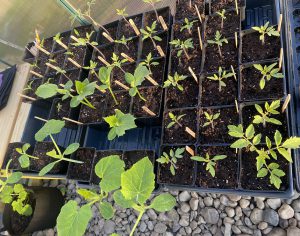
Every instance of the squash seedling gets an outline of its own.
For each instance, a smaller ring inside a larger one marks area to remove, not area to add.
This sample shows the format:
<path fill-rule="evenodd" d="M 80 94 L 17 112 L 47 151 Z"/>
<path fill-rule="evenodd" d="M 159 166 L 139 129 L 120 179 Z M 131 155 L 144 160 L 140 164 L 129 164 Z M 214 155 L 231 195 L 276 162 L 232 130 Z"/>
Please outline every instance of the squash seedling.
<path fill-rule="evenodd" d="M 269 116 L 273 115 L 277 115 L 281 113 L 280 112 L 276 110 L 280 107 L 280 100 L 275 100 L 277 101 L 273 101 L 269 106 L 269 103 L 267 101 L 265 104 L 265 112 L 263 109 L 260 105 L 256 104 L 255 103 L 255 107 L 259 115 L 255 115 L 253 121 L 254 124 L 263 124 L 263 127 L 266 127 L 266 123 L 271 123 L 277 125 L 282 125 L 282 123 L 278 120 Z"/>
<path fill-rule="evenodd" d="M 159 23 L 159 16 L 157 11 L 155 7 L 155 3 L 161 2 L 161 0 L 143 0 L 143 2 L 149 4 L 153 9 L 156 15 L 157 20 Z"/>
<path fill-rule="evenodd" d="M 124 45 L 129 51 L 129 48 L 127 44 L 128 44 L 128 42 L 132 40 L 132 37 L 130 37 L 126 39 L 124 35 L 118 40 L 114 40 L 115 42 L 116 43 Z"/>
<path fill-rule="evenodd" d="M 54 41 L 62 47 L 67 50 L 68 50 L 68 46 L 62 42 L 61 38 L 62 40 L 62 38 L 60 34 L 61 33 L 57 33 L 53 38 Z"/>
<path fill-rule="evenodd" d="M 221 47 L 222 47 L 224 43 L 228 44 L 228 40 L 224 37 L 222 39 L 222 35 L 219 30 L 218 32 L 217 30 L 215 37 L 215 39 L 213 40 L 207 40 L 208 44 L 216 44 L 218 48 L 218 50 L 220 57 L 224 57 L 222 55 Z"/>
<path fill-rule="evenodd" d="M 184 90 L 183 86 L 179 84 L 179 82 L 185 80 L 187 77 L 188 76 L 180 75 L 176 72 L 175 72 L 174 76 L 168 75 L 168 79 L 164 82 L 164 84 L 163 88 L 167 88 L 171 86 L 178 89 L 178 90 L 182 91 Z"/>
<path fill-rule="evenodd" d="M 146 26 L 146 29 L 142 29 L 140 30 L 143 36 L 142 39 L 143 41 L 149 38 L 151 41 L 155 49 L 157 49 L 157 45 L 155 41 L 158 41 L 159 42 L 163 40 L 158 36 L 154 34 L 157 33 L 156 26 L 157 28 L 157 23 L 158 22 L 154 21 L 151 26 L 152 27 Z"/>
<path fill-rule="evenodd" d="M 126 131 L 137 127 L 135 123 L 135 119 L 136 119 L 133 115 L 129 114 L 125 114 L 121 111 L 117 109 L 115 109 L 115 115 L 109 116 L 104 118 L 105 122 L 109 124 L 110 128 L 110 130 L 108 134 L 108 140 L 112 140 L 116 138 L 117 136 L 120 137 L 124 135 Z"/>
<path fill-rule="evenodd" d="M 169 152 L 169 154 L 165 152 L 163 152 L 163 155 L 159 158 L 156 161 L 163 165 L 167 165 L 170 164 L 170 171 L 173 176 L 175 176 L 175 171 L 177 168 L 176 164 L 178 160 L 179 159 L 183 158 L 183 154 L 185 150 L 185 148 L 178 148 L 174 151 L 172 148 Z"/>
<path fill-rule="evenodd" d="M 73 143 L 68 146 L 63 153 L 62 151 L 61 151 L 53 136 L 55 134 L 56 134 L 60 133 L 65 125 L 65 121 L 57 120 L 54 119 L 47 121 L 44 125 L 35 135 L 35 141 L 40 142 L 44 141 L 49 136 L 55 148 L 52 150 L 46 153 L 46 155 L 54 159 L 55 159 L 55 161 L 50 163 L 44 167 L 42 169 L 39 173 L 39 176 L 43 176 L 53 169 L 55 165 L 62 161 L 65 161 L 82 164 L 83 162 L 65 157 L 65 156 L 70 155 L 76 151 L 80 147 L 79 143 Z"/>
<path fill-rule="evenodd" d="M 212 175 L 210 176 L 215 177 L 215 167 L 217 163 L 217 161 L 222 160 L 228 157 L 225 155 L 216 155 L 212 157 L 207 153 L 206 152 L 205 158 L 200 156 L 192 156 L 191 159 L 195 161 L 206 163 L 206 171 L 207 171 Z"/>
<path fill-rule="evenodd" d="M 193 40 L 190 38 L 186 40 L 185 41 L 181 41 L 180 39 L 173 40 L 169 43 L 172 45 L 174 45 L 175 48 L 179 49 L 177 53 L 177 57 L 180 57 L 182 54 L 183 51 L 189 61 L 190 57 L 188 53 L 188 49 L 190 48 L 194 48 L 193 44 Z"/>
<path fill-rule="evenodd" d="M 101 83 L 102 83 L 99 87 L 100 90 L 109 90 L 110 93 L 113 98 L 116 105 L 118 105 L 118 102 L 115 96 L 115 95 L 112 90 L 111 85 L 111 74 L 112 68 L 110 67 L 102 67 L 99 69 L 98 76 L 98 77 Z"/>
<path fill-rule="evenodd" d="M 154 61 L 153 56 L 152 58 L 152 53 L 150 52 L 147 56 L 145 60 L 140 63 L 140 65 L 148 66 L 147 67 L 148 69 L 150 74 L 152 75 L 152 73 L 151 66 L 155 66 L 159 65 L 159 62 Z"/>
<path fill-rule="evenodd" d="M 26 168 L 30 166 L 30 158 L 33 159 L 40 159 L 37 157 L 33 156 L 26 153 L 28 149 L 29 149 L 31 145 L 29 143 L 25 143 L 21 148 L 16 148 L 16 151 L 21 155 L 18 159 L 19 162 L 21 167 L 24 168 Z"/>
<path fill-rule="evenodd" d="M 182 127 L 182 124 L 180 122 L 185 115 L 186 114 L 184 114 L 177 116 L 173 114 L 175 113 L 169 112 L 168 115 L 171 120 L 171 121 L 167 126 L 168 129 L 172 127 L 176 124 L 180 126 L 178 127 Z"/>
<path fill-rule="evenodd" d="M 214 121 L 215 121 L 219 118 L 220 114 L 221 113 L 211 114 L 207 113 L 209 112 L 204 112 L 205 118 L 206 118 L 206 122 L 204 123 L 202 127 L 205 127 L 211 125 L 212 129 L 214 129 Z"/>
<path fill-rule="evenodd" d="M 188 30 L 188 32 L 191 36 L 192 35 L 192 31 L 191 30 L 193 26 L 194 23 L 198 21 L 197 20 L 189 21 L 188 17 L 187 19 L 186 17 L 184 20 L 184 23 L 182 27 L 180 28 L 180 32 L 185 31 L 183 30 Z"/>
<path fill-rule="evenodd" d="M 225 28 L 224 27 L 224 20 L 226 19 L 225 12 L 226 14 L 226 10 L 224 9 L 221 11 L 216 12 L 217 15 L 220 16 L 221 20 L 221 29 Z"/>
<path fill-rule="evenodd" d="M 220 93 L 222 91 L 222 87 L 226 87 L 226 82 L 225 84 L 224 80 L 231 77 L 234 77 L 235 74 L 231 72 L 229 73 L 225 71 L 223 71 L 221 67 L 219 67 L 218 72 L 218 74 L 215 74 L 212 76 L 207 77 L 207 79 L 215 81 L 218 81 L 219 85 L 219 88 L 218 89 Z"/>
<path fill-rule="evenodd" d="M 261 90 L 263 90 L 265 86 L 266 82 L 266 80 L 269 81 L 273 78 L 279 78 L 277 79 L 284 78 L 284 75 L 281 73 L 279 73 L 280 69 L 281 68 L 274 68 L 277 64 L 278 63 L 274 63 L 268 66 L 266 65 L 263 66 L 259 64 L 255 64 L 253 65 L 255 69 L 256 69 L 261 73 L 262 77 L 259 84 Z"/>
<path fill-rule="evenodd" d="M 265 35 L 268 35 L 269 37 L 274 36 L 274 37 L 278 37 L 280 36 L 280 32 L 275 29 L 274 26 L 271 26 L 269 27 L 270 22 L 266 22 L 266 24 L 262 26 L 258 27 L 259 26 L 252 27 L 253 30 L 258 31 L 258 32 L 260 35 L 260 37 L 259 38 L 262 43 L 263 46 L 265 43 Z"/>

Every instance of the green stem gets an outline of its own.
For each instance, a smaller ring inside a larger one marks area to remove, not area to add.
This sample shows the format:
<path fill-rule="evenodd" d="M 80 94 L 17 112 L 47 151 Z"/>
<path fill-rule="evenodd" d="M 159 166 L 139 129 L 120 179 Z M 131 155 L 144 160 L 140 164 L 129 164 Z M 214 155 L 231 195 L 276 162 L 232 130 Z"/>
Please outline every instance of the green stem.
<path fill-rule="evenodd" d="M 57 151 L 61 158 L 63 158 L 63 156 L 59 148 L 52 135 L 51 134 L 49 135 Z"/>
<path fill-rule="evenodd" d="M 26 155 L 30 158 L 34 159 L 38 159 L 40 158 L 30 155 L 29 155 L 25 153 L 24 154 Z"/>
<path fill-rule="evenodd" d="M 85 100 L 80 102 L 85 105 L 86 105 L 91 108 L 93 109 L 97 109 L 85 98 L 83 99 Z"/>
<path fill-rule="evenodd" d="M 110 93 L 111 93 L 112 96 L 116 105 L 118 105 L 119 104 L 110 86 L 108 88 Z"/>
<path fill-rule="evenodd" d="M 62 158 L 62 160 L 75 163 L 80 164 L 84 163 L 81 161 L 80 161 L 67 158 Z"/>
<path fill-rule="evenodd" d="M 139 215 L 131 231 L 130 236 L 133 236 L 134 233 L 136 228 L 140 221 L 145 211 L 146 210 L 143 210 L 139 212 Z"/>
<path fill-rule="evenodd" d="M 137 88 L 137 93 L 140 98 L 144 101 L 146 102 L 146 99 L 143 97 L 142 96 Z"/>

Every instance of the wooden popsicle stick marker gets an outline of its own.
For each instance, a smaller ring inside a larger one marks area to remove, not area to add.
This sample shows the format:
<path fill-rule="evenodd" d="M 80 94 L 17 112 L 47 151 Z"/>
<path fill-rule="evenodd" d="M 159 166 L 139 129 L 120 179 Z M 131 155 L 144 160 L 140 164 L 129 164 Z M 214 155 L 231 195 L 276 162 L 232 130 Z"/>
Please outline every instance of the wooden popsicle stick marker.
<path fill-rule="evenodd" d="M 237 16 L 239 14 L 238 1 L 239 0 L 235 0 L 235 5 Z"/>
<path fill-rule="evenodd" d="M 30 73 L 40 78 L 42 78 L 44 77 L 40 74 L 34 71 L 30 70 Z"/>
<path fill-rule="evenodd" d="M 167 31 L 168 29 L 168 28 L 162 16 L 159 16 L 159 20 L 164 30 Z"/>
<path fill-rule="evenodd" d="M 35 44 L 34 46 L 33 46 L 29 49 L 26 47 L 27 50 L 30 51 L 31 54 L 36 57 L 38 53 L 38 50 Z"/>
<path fill-rule="evenodd" d="M 76 61 L 71 58 L 68 58 L 69 61 L 74 65 L 79 68 L 81 68 L 81 67 Z"/>
<path fill-rule="evenodd" d="M 281 30 L 282 24 L 283 16 L 284 15 L 280 14 L 278 24 L 278 29 L 277 29 L 279 33 Z"/>
<path fill-rule="evenodd" d="M 36 101 L 37 99 L 34 98 L 20 93 L 17 93 L 17 95 L 23 98 L 25 98 L 32 101 Z"/>
<path fill-rule="evenodd" d="M 158 44 L 157 46 L 157 50 L 159 53 L 161 57 L 165 57 L 165 54 L 162 49 Z"/>
<path fill-rule="evenodd" d="M 102 93 L 106 93 L 106 90 L 100 89 L 101 88 L 97 85 L 95 85 L 95 88 L 101 92 Z"/>
<path fill-rule="evenodd" d="M 194 79 L 195 79 L 196 83 L 198 83 L 198 79 L 196 75 L 190 66 L 189 65 L 188 69 Z"/>
<path fill-rule="evenodd" d="M 201 34 L 200 27 L 197 27 L 199 40 L 201 51 L 203 50 L 203 44 Z"/>
<path fill-rule="evenodd" d="M 135 33 L 138 37 L 140 34 L 140 32 L 136 25 L 132 19 L 129 19 L 129 22 L 131 26 L 135 32 Z"/>
<path fill-rule="evenodd" d="M 128 60 L 130 62 L 134 62 L 135 60 L 131 58 L 131 57 L 124 53 L 121 53 L 121 56 Z"/>
<path fill-rule="evenodd" d="M 282 67 L 283 59 L 283 49 L 282 47 L 280 51 L 279 64 L 279 69 L 283 68 Z"/>
<path fill-rule="evenodd" d="M 83 123 L 78 121 L 76 121 L 72 119 L 65 117 L 63 117 L 63 121 L 64 120 L 80 125 L 83 125 Z"/>
<path fill-rule="evenodd" d="M 42 118 L 37 116 L 34 116 L 35 119 L 45 122 L 48 122 L 48 120 Z"/>
<path fill-rule="evenodd" d="M 106 61 L 103 57 L 99 56 L 98 57 L 98 58 L 101 62 L 107 66 L 111 66 L 111 64 Z"/>
<path fill-rule="evenodd" d="M 49 52 L 43 48 L 41 47 L 37 44 L 36 43 L 36 48 L 41 51 L 45 53 L 46 55 L 50 55 L 50 52 Z"/>
<path fill-rule="evenodd" d="M 155 86 L 158 86 L 158 84 L 153 78 L 148 75 L 147 74 L 146 79 Z"/>
<path fill-rule="evenodd" d="M 239 33 L 235 32 L 235 43 L 237 49 L 238 47 L 238 34 Z"/>
<path fill-rule="evenodd" d="M 234 78 L 237 82 L 237 78 L 236 73 L 232 65 L 231 66 L 231 70 L 234 76 Z"/>
<path fill-rule="evenodd" d="M 282 107 L 282 113 L 286 110 L 291 98 L 291 96 L 289 93 L 286 98 Z"/>
<path fill-rule="evenodd" d="M 57 43 L 62 47 L 67 50 L 68 50 L 68 46 L 63 43 L 64 42 L 59 41 L 55 42 Z"/>
<path fill-rule="evenodd" d="M 78 38 L 74 37 L 76 36 L 71 35 L 71 39 L 72 39 L 77 42 L 79 42 Z"/>
<path fill-rule="evenodd" d="M 119 81 L 118 80 L 114 81 L 114 82 L 121 87 L 126 90 L 130 90 L 128 89 L 130 88 Z"/>
<path fill-rule="evenodd" d="M 195 5 L 195 9 L 197 13 L 199 19 L 202 24 L 202 18 L 198 8 L 196 4 Z"/>
<path fill-rule="evenodd" d="M 55 70 L 57 70 L 57 67 L 47 62 L 48 63 L 45 63 L 47 66 Z"/>
<path fill-rule="evenodd" d="M 148 108 L 149 107 L 143 106 L 142 106 L 142 109 L 151 116 L 155 116 L 157 115 Z"/>
<path fill-rule="evenodd" d="M 105 32 L 102 33 L 102 34 L 108 41 L 113 42 L 115 41 L 110 37 L 112 36 L 109 35 Z"/>
<path fill-rule="evenodd" d="M 186 146 L 185 149 L 191 156 L 194 156 L 195 154 L 194 150 L 188 146 Z"/>
<path fill-rule="evenodd" d="M 196 138 L 196 133 L 193 131 L 188 127 L 186 127 L 185 130 L 188 134 L 194 138 Z"/>
<path fill-rule="evenodd" d="M 239 113 L 239 108 L 237 100 L 235 98 L 235 105 L 237 113 Z"/>

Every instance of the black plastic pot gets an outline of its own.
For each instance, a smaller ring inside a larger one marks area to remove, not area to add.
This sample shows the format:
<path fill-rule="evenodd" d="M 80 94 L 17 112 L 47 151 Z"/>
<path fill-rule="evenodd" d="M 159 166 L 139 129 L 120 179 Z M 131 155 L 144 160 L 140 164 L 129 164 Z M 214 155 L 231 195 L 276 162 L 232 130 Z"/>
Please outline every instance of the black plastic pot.
<path fill-rule="evenodd" d="M 78 67 L 76 66 L 67 59 L 70 58 L 74 60 L 76 62 L 82 67 L 88 66 L 89 65 L 92 54 L 92 49 L 87 46 L 82 46 L 80 47 L 71 47 L 70 50 L 71 52 L 75 50 L 79 51 L 79 53 L 75 57 L 71 55 L 67 55 L 65 58 L 65 60 L 63 69 L 68 71 L 74 69 L 78 69 Z"/>
<path fill-rule="evenodd" d="M 109 33 L 113 40 L 117 38 L 118 28 L 119 21 L 115 21 L 104 25 L 105 28 Z M 106 39 L 103 35 L 103 32 L 106 32 L 101 28 L 100 27 L 97 36 L 97 42 L 99 46 L 105 45 L 111 43 L 110 41 Z"/>
<path fill-rule="evenodd" d="M 192 8 L 190 8 L 189 3 L 189 1 L 179 1 L 179 3 L 177 3 L 176 8 L 175 18 L 176 22 L 181 21 L 182 21 L 186 18 L 193 18 L 198 17 L 194 6 L 197 5 L 199 12 L 203 16 L 206 12 L 205 0 L 192 0 L 191 2 Z M 182 14 L 180 17 L 179 14 Z"/>
<path fill-rule="evenodd" d="M 38 53 L 38 51 L 34 49 L 33 48 L 35 44 L 33 43 L 35 42 L 31 42 L 26 45 L 25 52 L 23 57 L 23 61 L 25 62 L 32 63 L 36 57 Z M 29 51 L 32 50 L 34 51 Z"/>
<path fill-rule="evenodd" d="M 29 189 L 33 191 L 34 202 L 33 210 L 33 214 L 29 224 L 23 232 L 15 233 L 12 226 L 13 220 L 13 211 L 11 205 L 5 205 L 3 216 L 3 224 L 6 230 L 12 235 L 23 235 L 50 228 L 53 228 L 56 224 L 56 219 L 60 211 L 60 210 L 64 203 L 64 199 L 59 189 L 47 187 L 30 187 Z"/>

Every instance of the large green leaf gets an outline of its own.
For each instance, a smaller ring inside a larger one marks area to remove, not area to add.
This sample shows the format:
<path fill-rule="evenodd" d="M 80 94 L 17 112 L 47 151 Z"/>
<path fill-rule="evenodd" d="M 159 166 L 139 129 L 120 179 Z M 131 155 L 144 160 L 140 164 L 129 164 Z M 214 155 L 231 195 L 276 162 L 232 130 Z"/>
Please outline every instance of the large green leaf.
<path fill-rule="evenodd" d="M 153 166 L 151 162 L 148 157 L 144 157 L 144 158 L 136 163 L 128 170 L 122 174 L 121 179 L 121 191 L 123 195 L 126 199 L 133 200 L 140 204 L 144 204 L 145 202 L 150 196 L 155 187 L 155 181 L 154 183 L 155 176 L 153 172 Z"/>
<path fill-rule="evenodd" d="M 52 119 L 52 120 L 47 121 L 44 125 L 35 135 L 35 139 L 40 142 L 44 140 L 45 138 L 51 134 L 55 134 L 60 133 L 62 129 L 65 125 L 65 121 L 57 120 Z"/>
<path fill-rule="evenodd" d="M 101 179 L 100 184 L 100 189 L 107 193 L 113 190 L 115 190 L 119 188 L 121 184 L 121 175 L 124 171 L 125 164 L 123 160 L 122 161 L 118 155 L 113 155 L 103 158 L 96 164 L 95 168 L 95 172 L 97 176 Z"/>
<path fill-rule="evenodd" d="M 88 223 L 92 216 L 92 211 L 90 206 L 89 205 L 85 205 L 80 208 L 78 208 L 77 204 L 75 201 L 71 200 L 66 204 L 62 207 L 61 211 L 57 219 L 57 226 L 58 236 L 80 236 L 84 235 Z"/>
<path fill-rule="evenodd" d="M 14 184 L 18 182 L 20 180 L 21 180 L 23 174 L 21 173 L 23 172 L 14 172 L 9 176 L 7 178 L 6 183 L 9 184 Z"/>
<path fill-rule="evenodd" d="M 40 86 L 39 86 L 36 91 L 35 93 L 37 96 L 42 98 L 45 99 L 55 96 L 57 94 L 58 86 L 54 84 L 44 84 Z"/>
<path fill-rule="evenodd" d="M 300 137 L 292 137 L 288 139 L 281 145 L 285 148 L 293 148 L 291 149 L 299 148 L 300 146 Z"/>
<path fill-rule="evenodd" d="M 163 212 L 171 210 L 176 204 L 176 200 L 171 194 L 167 193 L 163 193 L 155 198 L 152 202 L 150 206 L 150 208 L 152 208 L 159 212 Z"/>
<path fill-rule="evenodd" d="M 104 219 L 108 220 L 112 218 L 114 214 L 114 210 L 111 204 L 107 202 L 100 202 L 99 207 L 100 212 Z"/>
<path fill-rule="evenodd" d="M 116 191 L 115 191 L 113 195 L 114 201 L 115 201 L 117 205 L 121 206 L 123 208 L 132 208 L 134 204 L 135 203 L 131 200 L 127 200 L 123 195 L 120 190 Z"/>
<path fill-rule="evenodd" d="M 66 149 L 63 154 L 65 155 L 69 155 L 75 152 L 79 147 L 80 146 L 79 143 L 73 143 L 69 145 Z"/>

